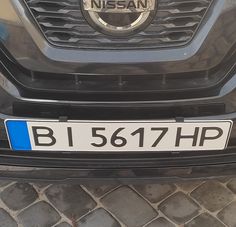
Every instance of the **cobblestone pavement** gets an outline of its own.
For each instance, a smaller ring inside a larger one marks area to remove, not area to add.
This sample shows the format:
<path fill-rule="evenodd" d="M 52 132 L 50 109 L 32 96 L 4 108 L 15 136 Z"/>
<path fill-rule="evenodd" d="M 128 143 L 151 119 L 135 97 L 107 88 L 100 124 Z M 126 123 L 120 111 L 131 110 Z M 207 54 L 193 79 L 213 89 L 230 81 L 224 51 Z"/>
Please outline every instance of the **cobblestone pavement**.
<path fill-rule="evenodd" d="M 199 181 L 171 184 L 120 185 L 90 185 L 56 184 L 35 184 L 0 181 L 0 227 L 98 227 L 173 227 L 177 226 L 182 227 L 222 227 L 227 226 L 232 227 L 236 227 L 236 179 L 219 179 L 221 180 L 203 181 Z"/>

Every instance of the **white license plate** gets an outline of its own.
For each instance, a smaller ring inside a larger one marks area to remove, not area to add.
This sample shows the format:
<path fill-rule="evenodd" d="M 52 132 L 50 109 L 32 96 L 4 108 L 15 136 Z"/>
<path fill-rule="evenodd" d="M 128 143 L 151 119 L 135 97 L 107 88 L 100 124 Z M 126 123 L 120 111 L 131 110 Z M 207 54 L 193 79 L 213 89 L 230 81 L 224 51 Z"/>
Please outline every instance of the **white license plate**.
<path fill-rule="evenodd" d="M 48 121 L 6 120 L 5 124 L 12 150 L 25 150 L 23 151 L 34 150 L 61 151 L 151 151 L 176 151 L 199 150 L 221 150 L 226 149 L 233 123 L 231 120 L 207 121 L 187 121 L 183 122 L 169 121 L 67 121 L 69 122 Z"/>

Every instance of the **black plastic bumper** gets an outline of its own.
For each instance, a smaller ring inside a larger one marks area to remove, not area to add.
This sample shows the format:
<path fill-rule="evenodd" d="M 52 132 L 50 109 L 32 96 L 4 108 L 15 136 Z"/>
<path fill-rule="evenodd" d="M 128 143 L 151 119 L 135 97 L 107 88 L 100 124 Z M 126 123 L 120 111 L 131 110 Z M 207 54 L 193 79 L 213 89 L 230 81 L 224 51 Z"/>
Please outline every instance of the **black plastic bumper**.
<path fill-rule="evenodd" d="M 217 178 L 227 176 L 236 176 L 236 146 L 234 142 L 234 129 L 233 131 L 228 148 L 222 151 L 194 151 L 172 152 L 115 152 L 73 152 L 63 151 L 65 152 L 40 151 L 16 152 L 2 146 L 0 149 L 0 179 L 10 179 L 20 181 L 48 181 L 53 182 L 60 181 L 77 182 L 82 183 L 95 182 L 99 183 L 104 182 L 117 182 L 122 183 L 149 182 L 174 181 L 198 179 Z M 201 117 L 205 119 L 232 119 L 235 123 L 236 119 L 235 114 L 228 114 L 219 116 Z M 12 116 L 0 115 L 1 119 L 13 118 Z"/>
<path fill-rule="evenodd" d="M 234 125 L 230 140 L 228 149 L 221 151 L 156 152 L 148 152 L 144 151 L 139 153 L 131 152 L 116 153 L 106 152 L 101 153 L 71 152 L 43 152 L 39 151 L 27 152 L 13 152 L 6 146 L 2 144 L 3 140 L 0 137 L 0 178 L 24 181 L 63 181 L 84 183 L 89 182 L 118 182 L 123 183 L 173 181 L 196 179 L 202 179 L 236 175 L 236 143 L 234 142 L 236 137 L 236 130 L 235 126 L 236 118 L 236 113 L 234 108 L 236 76 L 233 76 L 221 89 L 218 96 L 201 99 L 185 100 L 179 100 L 175 103 L 168 101 L 166 104 L 176 108 L 180 107 L 186 110 L 186 105 L 191 103 L 191 105 L 196 107 L 201 104 L 210 105 L 214 103 L 223 103 L 226 108 L 216 108 L 214 113 L 208 115 L 199 110 L 199 114 L 195 115 L 188 111 L 182 119 L 227 120 L 234 120 Z M 0 101 L 2 109 L 7 111 L 6 114 L 0 114 L 0 120 L 18 118 L 20 115 L 8 114 L 7 112 L 13 109 L 14 103 L 20 102 L 23 106 L 26 104 L 34 108 L 38 107 L 36 116 L 28 107 L 29 112 L 20 113 L 21 118 L 42 118 L 41 113 L 41 106 L 44 102 L 57 112 L 57 108 L 58 104 L 64 105 L 63 101 L 29 100 L 22 98 L 19 94 L 15 97 L 16 92 L 14 87 L 7 84 L 5 78 L 5 83 L 1 85 L 1 96 L 3 97 Z M 128 118 L 137 117 L 140 119 L 160 119 L 152 114 L 154 107 L 160 110 L 160 103 L 150 102 L 143 104 L 133 103 L 108 103 L 111 109 L 118 106 L 123 106 L 124 111 L 121 113 L 129 113 L 131 107 L 138 104 L 140 108 L 135 108 Z M 100 119 L 108 118 L 98 108 L 105 108 L 103 103 L 92 104 L 88 105 L 93 109 L 77 116 L 77 119 L 83 118 L 94 119 L 101 115 Z M 84 103 L 74 103 L 81 110 L 87 105 Z M 122 115 L 116 114 L 111 114 L 112 118 L 117 120 Z M 140 115 L 147 105 L 151 110 Z M 227 114 L 226 110 L 233 110 Z M 108 108 L 105 112 L 109 113 Z"/>
<path fill-rule="evenodd" d="M 95 182 L 98 183 L 108 182 L 131 183 L 171 181 L 177 181 L 197 179 L 217 178 L 236 175 L 236 154 L 231 153 L 236 151 L 234 147 L 233 149 L 226 150 L 224 155 L 213 155 L 198 157 L 181 158 L 182 161 L 177 158 L 173 158 L 168 160 L 161 160 L 151 159 L 147 160 L 143 159 L 130 160 L 93 160 L 80 160 L 80 162 L 84 162 L 83 165 L 74 166 L 74 162 L 70 160 L 66 161 L 67 166 L 55 167 L 55 159 L 54 164 L 48 160 L 42 160 L 33 167 L 34 160 L 31 158 L 21 157 L 17 157 L 17 166 L 14 158 L 1 155 L 0 176 L 1 179 L 10 179 L 20 181 L 45 181 L 54 182 L 61 181 L 81 183 Z M 124 167 L 116 165 L 118 161 L 122 164 L 128 164 Z M 104 167 L 105 162 L 109 162 L 110 167 Z M 41 163 L 45 161 L 47 162 L 46 167 Z M 85 162 L 89 162 L 87 169 Z M 92 163 L 97 163 L 93 168 Z M 73 165 L 69 167 L 71 163 Z"/>

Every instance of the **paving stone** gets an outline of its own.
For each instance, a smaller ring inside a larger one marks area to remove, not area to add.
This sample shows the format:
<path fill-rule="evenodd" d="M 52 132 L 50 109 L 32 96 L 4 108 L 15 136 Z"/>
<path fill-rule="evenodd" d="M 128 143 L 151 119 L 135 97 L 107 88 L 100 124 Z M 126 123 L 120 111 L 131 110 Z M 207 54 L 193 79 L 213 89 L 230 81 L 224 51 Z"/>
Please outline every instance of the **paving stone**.
<path fill-rule="evenodd" d="M 77 220 L 79 217 L 85 214 L 91 210 L 96 207 L 96 203 L 79 185 L 67 184 L 55 184 L 46 189 L 45 193 L 50 202 L 59 210 L 67 216 L 68 218 Z"/>
<path fill-rule="evenodd" d="M 178 187 L 179 187 L 183 190 L 187 192 L 191 192 L 198 186 L 203 182 L 201 181 L 185 181 L 187 182 L 183 182 L 177 183 Z"/>
<path fill-rule="evenodd" d="M 143 199 L 135 192 L 131 189 L 129 187 L 123 186 L 110 193 L 104 197 L 101 201 L 106 207 L 110 212 L 111 212 L 120 220 L 125 224 L 130 227 L 142 226 L 143 225 L 151 220 L 155 217 L 157 216 L 157 214 L 155 210 Z"/>
<path fill-rule="evenodd" d="M 37 189 L 42 190 L 45 188 L 49 185 L 49 183 L 45 183 L 41 182 L 39 183 L 35 183 L 33 184 Z"/>
<path fill-rule="evenodd" d="M 94 195 L 97 197 L 101 197 L 102 196 L 106 193 L 119 186 L 118 184 L 102 185 L 90 184 L 92 185 L 84 185 L 84 187 Z"/>
<path fill-rule="evenodd" d="M 10 181 L 2 180 L 0 180 L 0 187 L 4 187 L 11 183 Z"/>
<path fill-rule="evenodd" d="M 108 212 L 101 208 L 98 209 L 92 212 L 86 216 L 79 220 L 78 225 L 80 227 L 94 227 L 92 226 L 101 227 L 120 227 L 120 225 Z"/>
<path fill-rule="evenodd" d="M 17 227 L 17 223 L 16 222 L 4 209 L 0 208 L 0 226 L 3 227 Z"/>
<path fill-rule="evenodd" d="M 18 215 L 18 218 L 24 227 L 33 227 L 37 226 L 38 227 L 50 227 L 58 222 L 61 218 L 60 216 L 54 208 L 49 204 L 43 201 L 34 204 L 23 211 Z"/>
<path fill-rule="evenodd" d="M 222 210 L 217 214 L 219 215 L 217 215 L 219 219 L 229 227 L 235 227 L 236 225 L 236 214 L 235 216 L 236 208 L 236 201 L 234 202 L 233 202 L 227 206 Z"/>
<path fill-rule="evenodd" d="M 236 194 L 236 178 L 235 178 L 231 180 L 230 180 L 228 184 L 227 185 L 227 186 L 232 192 Z"/>
<path fill-rule="evenodd" d="M 162 218 L 159 218 L 155 220 L 146 226 L 147 227 L 175 227 L 174 225 L 165 219 L 166 218 L 160 217 Z"/>
<path fill-rule="evenodd" d="M 210 211 L 213 212 L 217 211 L 221 209 L 228 204 L 234 199 L 234 196 L 232 192 L 217 181 L 207 181 L 199 187 L 192 192 L 191 195 L 193 197 L 203 206 Z"/>
<path fill-rule="evenodd" d="M 141 194 L 149 200 L 150 202 L 155 203 L 156 203 L 162 200 L 175 191 L 176 187 L 172 184 L 144 184 L 140 185 L 134 185 L 135 189 Z"/>
<path fill-rule="evenodd" d="M 93 197 L 100 198 L 101 203 L 103 203 L 105 208 L 97 208 L 94 210 L 96 203 L 79 185 L 64 185 L 60 184 L 50 185 L 46 182 L 23 184 L 18 184 L 7 181 L 0 181 L 0 186 L 3 190 L 0 195 L 5 200 L 0 210 L 0 227 L 17 227 L 20 223 L 22 227 L 88 227 L 121 227 L 119 220 L 129 227 L 143 226 L 148 227 L 174 227 L 174 221 L 178 226 L 193 227 L 236 227 L 236 201 L 234 200 L 236 192 L 236 179 L 223 178 L 212 181 L 195 181 L 181 182 L 173 184 L 150 184 L 134 185 L 135 191 L 126 185 L 116 189 L 118 184 L 108 185 L 94 184 L 84 185 L 88 191 L 90 191 Z M 38 196 L 35 187 L 40 194 L 45 194 L 53 205 L 53 206 L 44 201 L 31 205 L 35 200 L 30 191 L 33 190 L 37 200 Z M 211 211 L 212 206 L 218 213 L 217 218 L 207 213 L 200 214 L 200 209 L 198 202 L 205 208 Z M 157 211 L 150 206 L 148 202 L 157 203 L 162 202 L 158 207 L 162 212 L 162 217 L 157 217 Z M 12 213 L 5 210 L 6 208 L 5 204 L 12 210 L 16 210 L 21 213 L 18 215 L 19 224 L 14 220 Z M 68 223 L 61 219 L 62 213 L 73 220 L 74 226 L 71 221 Z M 175 193 L 176 188 L 175 184 L 185 192 L 179 192 Z M 23 190 L 29 186 L 29 191 Z M 143 195 L 148 201 L 142 198 Z M 92 201 L 92 207 L 89 201 Z M 21 211 L 22 207 L 26 209 Z"/>
<path fill-rule="evenodd" d="M 195 216 L 198 215 L 200 208 L 194 201 L 183 193 L 182 192 L 178 192 L 176 193 L 165 200 L 159 205 L 159 209 L 171 220 L 178 224 L 183 224 L 191 219 Z"/>
<path fill-rule="evenodd" d="M 187 227 L 225 227 L 221 222 L 214 217 L 207 213 L 204 213 L 195 218 L 190 222 L 186 225 L 184 226 Z"/>
<path fill-rule="evenodd" d="M 64 222 L 62 223 L 61 223 L 55 226 L 56 227 L 71 227 L 71 225 L 67 224 L 69 223 Z"/>
<path fill-rule="evenodd" d="M 34 188 L 29 184 L 25 183 L 16 183 L 8 187 L 2 192 L 0 196 L 2 200 L 10 209 L 15 210 L 19 210 L 24 208 L 32 203 L 37 199 L 38 195 Z"/>
<path fill-rule="evenodd" d="M 217 180 L 222 183 L 226 183 L 231 180 L 230 179 L 229 177 L 228 177 L 221 177 L 218 179 Z"/>

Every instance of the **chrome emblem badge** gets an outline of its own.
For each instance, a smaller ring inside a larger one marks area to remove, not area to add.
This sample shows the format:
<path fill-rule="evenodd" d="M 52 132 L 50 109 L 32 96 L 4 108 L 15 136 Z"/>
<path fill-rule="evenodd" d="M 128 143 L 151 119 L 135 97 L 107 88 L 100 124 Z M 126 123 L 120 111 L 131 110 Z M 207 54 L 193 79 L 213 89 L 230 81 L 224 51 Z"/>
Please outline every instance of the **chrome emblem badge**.
<path fill-rule="evenodd" d="M 84 15 L 87 20 L 95 29 L 100 31 L 106 34 L 116 36 L 124 36 L 132 34 L 143 29 L 150 24 L 156 12 L 157 5 L 156 0 L 82 0 L 82 7 Z"/>

